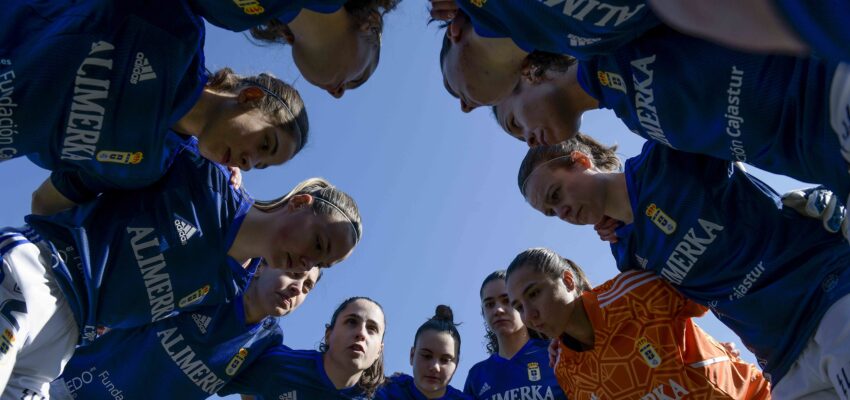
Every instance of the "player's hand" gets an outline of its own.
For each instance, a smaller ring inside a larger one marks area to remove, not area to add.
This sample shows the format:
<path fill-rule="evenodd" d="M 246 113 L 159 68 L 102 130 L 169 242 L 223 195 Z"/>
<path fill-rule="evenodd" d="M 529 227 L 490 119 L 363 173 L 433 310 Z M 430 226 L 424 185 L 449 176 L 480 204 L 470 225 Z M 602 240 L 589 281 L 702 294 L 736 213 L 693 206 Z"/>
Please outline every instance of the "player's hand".
<path fill-rule="evenodd" d="M 721 342 L 720 344 L 722 345 L 729 354 L 735 358 L 740 358 L 741 353 L 740 352 L 736 347 L 735 343 L 733 342 Z"/>
<path fill-rule="evenodd" d="M 557 339 L 551 339 L 550 343 L 548 347 L 549 363 L 549 368 L 555 368 L 559 361 L 560 351 Z"/>
<path fill-rule="evenodd" d="M 431 17 L 437 20 L 449 21 L 453 19 L 457 14 L 458 6 L 455 0 L 430 0 L 431 5 L 430 12 Z"/>
<path fill-rule="evenodd" d="M 610 242 L 611 243 L 617 243 L 618 239 L 615 232 L 616 228 L 620 226 L 620 221 L 609 217 L 605 215 L 601 221 L 594 225 L 594 228 L 599 236 L 601 240 Z"/>
<path fill-rule="evenodd" d="M 830 232 L 835 233 L 842 229 L 845 219 L 845 211 L 844 206 L 839 203 L 839 199 L 830 191 L 820 186 L 817 187 L 794 190 L 784 194 L 781 199 L 784 206 L 794 209 L 800 214 L 821 220 L 825 229 Z"/>
<path fill-rule="evenodd" d="M 242 179 L 241 170 L 237 167 L 229 166 L 227 167 L 231 174 L 229 181 L 230 185 L 235 189 L 239 189 L 242 185 Z"/>

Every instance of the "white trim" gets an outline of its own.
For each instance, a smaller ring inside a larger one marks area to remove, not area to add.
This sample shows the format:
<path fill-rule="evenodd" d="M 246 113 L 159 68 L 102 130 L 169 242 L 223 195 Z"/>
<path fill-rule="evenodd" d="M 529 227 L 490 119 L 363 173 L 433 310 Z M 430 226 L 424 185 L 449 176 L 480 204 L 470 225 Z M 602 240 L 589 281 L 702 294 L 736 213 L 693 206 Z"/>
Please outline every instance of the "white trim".
<path fill-rule="evenodd" d="M 693 368 L 698 368 L 717 363 L 721 362 L 725 362 L 730 360 L 728 356 L 719 356 L 721 357 L 717 357 L 705 360 L 688 365 Z"/>

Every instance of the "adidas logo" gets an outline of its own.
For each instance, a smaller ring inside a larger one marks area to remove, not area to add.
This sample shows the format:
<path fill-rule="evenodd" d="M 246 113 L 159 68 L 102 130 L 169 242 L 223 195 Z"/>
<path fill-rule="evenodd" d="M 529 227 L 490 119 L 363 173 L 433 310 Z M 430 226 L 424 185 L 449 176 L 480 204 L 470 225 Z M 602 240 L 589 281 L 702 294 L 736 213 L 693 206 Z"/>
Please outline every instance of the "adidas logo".
<path fill-rule="evenodd" d="M 207 329 L 211 321 L 211 317 L 205 315 L 199 314 L 192 314 L 192 317 L 197 326 L 199 330 L 202 334 L 207 334 Z"/>
<path fill-rule="evenodd" d="M 157 77 L 150 64 L 148 60 L 142 52 L 137 52 L 135 62 L 132 74 L 130 80 L 131 84 L 136 84 L 139 82 L 154 79 Z"/>
<path fill-rule="evenodd" d="M 488 383 L 485 382 L 478 394 L 479 397 L 483 395 L 486 392 L 491 389 L 491 388 Z"/>
<path fill-rule="evenodd" d="M 197 229 L 187 221 L 178 216 L 174 221 L 174 223 L 182 245 L 186 245 L 189 239 L 190 239 L 197 233 Z"/>
<path fill-rule="evenodd" d="M 283 394 L 279 396 L 279 400 L 297 400 L 297 391 L 294 390 L 287 393 Z"/>

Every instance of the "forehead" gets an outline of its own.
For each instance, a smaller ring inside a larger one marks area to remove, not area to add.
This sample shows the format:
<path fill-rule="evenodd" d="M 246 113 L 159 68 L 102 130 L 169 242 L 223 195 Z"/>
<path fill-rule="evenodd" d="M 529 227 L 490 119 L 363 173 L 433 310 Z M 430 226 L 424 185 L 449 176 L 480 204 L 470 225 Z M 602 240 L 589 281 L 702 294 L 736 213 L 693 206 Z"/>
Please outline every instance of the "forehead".
<path fill-rule="evenodd" d="M 482 299 L 487 298 L 494 298 L 508 294 L 505 282 L 503 279 L 495 279 L 484 285 L 482 292 Z"/>
<path fill-rule="evenodd" d="M 532 283 L 536 283 L 543 278 L 542 274 L 527 266 L 523 265 L 518 269 L 513 272 L 507 282 L 507 289 L 510 296 L 513 299 L 521 295 L 523 290 Z"/>
<path fill-rule="evenodd" d="M 362 320 L 376 323 L 379 327 L 383 328 L 384 324 L 384 315 L 380 308 L 376 304 L 364 299 L 358 299 L 347 305 L 344 310 L 340 313 L 339 318 L 356 317 Z"/>
<path fill-rule="evenodd" d="M 552 167 L 552 163 L 540 164 L 537 165 L 525 181 L 525 198 L 532 206 L 537 207 L 543 204 L 546 191 L 548 187 L 554 180 L 554 176 Z"/>
<path fill-rule="evenodd" d="M 454 354 L 454 348 L 455 346 L 454 339 L 449 332 L 433 330 L 434 329 L 429 329 L 422 332 L 417 340 L 416 347 L 420 349 L 427 349 L 436 352 Z"/>
<path fill-rule="evenodd" d="M 330 260 L 336 262 L 346 258 L 355 245 L 355 237 L 356 233 L 352 224 L 348 218 L 340 212 L 335 209 L 328 214 L 310 214 L 319 220 L 316 226 L 317 233 L 326 236 L 331 248 Z"/>

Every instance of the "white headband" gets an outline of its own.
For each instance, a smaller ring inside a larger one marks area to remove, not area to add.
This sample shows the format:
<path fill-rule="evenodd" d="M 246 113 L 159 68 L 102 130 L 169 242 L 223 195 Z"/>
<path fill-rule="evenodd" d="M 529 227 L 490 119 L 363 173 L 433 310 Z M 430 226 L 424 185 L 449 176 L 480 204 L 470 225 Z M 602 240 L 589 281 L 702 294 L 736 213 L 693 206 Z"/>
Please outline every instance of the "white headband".
<path fill-rule="evenodd" d="M 359 241 L 360 236 L 359 234 L 359 230 L 353 220 L 340 208 L 331 202 L 320 197 L 313 195 L 312 198 L 319 200 L 328 205 L 337 211 L 344 216 L 351 226 L 355 233 L 355 246 Z"/>

